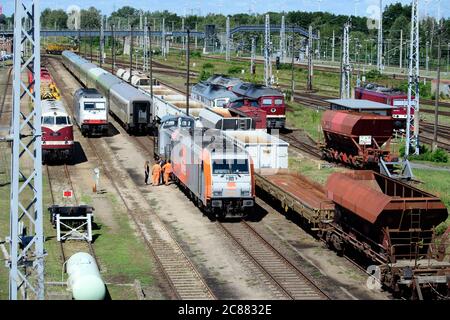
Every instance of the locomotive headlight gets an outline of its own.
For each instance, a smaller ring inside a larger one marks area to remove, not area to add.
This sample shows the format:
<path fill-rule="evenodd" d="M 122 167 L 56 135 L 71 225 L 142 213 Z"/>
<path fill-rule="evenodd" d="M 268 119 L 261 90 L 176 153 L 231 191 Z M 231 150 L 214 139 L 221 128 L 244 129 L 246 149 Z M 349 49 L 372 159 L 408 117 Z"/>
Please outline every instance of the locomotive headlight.
<path fill-rule="evenodd" d="M 250 196 L 250 191 L 246 190 L 241 190 L 241 196 Z"/>
<path fill-rule="evenodd" d="M 222 191 L 213 191 L 213 195 L 216 196 L 222 196 Z"/>

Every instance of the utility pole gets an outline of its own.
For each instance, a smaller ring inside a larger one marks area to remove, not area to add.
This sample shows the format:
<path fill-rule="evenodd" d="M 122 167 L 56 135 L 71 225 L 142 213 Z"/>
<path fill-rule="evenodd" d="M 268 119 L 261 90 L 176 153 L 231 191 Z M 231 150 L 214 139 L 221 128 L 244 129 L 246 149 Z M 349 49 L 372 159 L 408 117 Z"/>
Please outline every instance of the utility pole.
<path fill-rule="evenodd" d="M 187 65 L 186 84 L 186 112 L 189 117 L 189 110 L 190 90 L 190 31 L 188 27 L 186 31 L 187 33 L 187 37 L 186 56 Z"/>
<path fill-rule="evenodd" d="M 14 23 L 13 89 L 13 104 L 11 126 L 12 153 L 11 158 L 10 205 L 10 235 L 4 240 L 9 246 L 9 256 L 6 264 L 9 269 L 9 300 L 17 300 L 20 291 L 23 300 L 37 299 L 44 300 L 44 256 L 43 211 L 42 160 L 40 78 L 40 0 L 15 0 Z M 34 81 L 30 84 L 22 78 L 23 70 L 28 70 L 32 73 Z M 26 45 L 30 46 L 30 56 L 26 56 L 23 50 Z M 27 104 L 27 108 L 21 108 L 22 102 Z"/>
<path fill-rule="evenodd" d="M 162 18 L 161 36 L 161 49 L 163 57 L 164 58 L 166 58 L 166 50 L 165 45 L 166 47 L 165 34 L 165 18 Z"/>
<path fill-rule="evenodd" d="M 426 48 L 425 46 L 426 52 L 425 56 L 426 62 L 426 73 L 428 76 L 429 72 L 429 43 L 431 42 L 427 41 L 426 42 Z"/>
<path fill-rule="evenodd" d="M 94 61 L 93 60 L 93 40 L 92 31 L 93 30 L 89 31 L 89 35 L 90 51 L 90 62 Z"/>
<path fill-rule="evenodd" d="M 151 28 L 147 26 L 148 27 L 149 39 L 149 56 L 150 70 L 149 74 L 150 82 L 150 93 L 152 101 L 152 105 L 153 103 L 153 65 L 152 58 L 153 54 L 152 49 L 152 41 L 151 32 Z"/>
<path fill-rule="evenodd" d="M 256 71 L 255 66 L 256 66 L 255 62 L 256 58 L 256 41 L 255 37 L 252 37 L 251 40 L 251 59 L 250 74 L 255 75 Z"/>
<path fill-rule="evenodd" d="M 115 72 L 115 40 L 114 27 L 115 27 L 114 23 L 111 23 L 111 38 L 112 42 L 111 47 L 112 58 L 111 73 L 114 74 Z"/>
<path fill-rule="evenodd" d="M 264 81 L 266 86 L 271 86 L 272 84 L 272 73 L 271 52 L 270 31 L 270 18 L 268 14 L 266 14 L 265 19 L 265 31 L 264 52 Z"/>
<path fill-rule="evenodd" d="M 344 26 L 343 33 L 342 56 L 341 82 L 341 86 L 340 97 L 342 99 L 350 99 L 350 85 L 351 87 L 350 81 L 351 69 L 349 53 L 349 41 L 350 23 L 348 20 Z"/>
<path fill-rule="evenodd" d="M 99 60 L 100 66 L 101 68 L 104 62 L 104 48 L 105 44 L 104 33 L 104 18 L 105 17 L 101 16 L 101 20 L 100 35 L 100 42 L 99 40 L 100 46 L 100 58 Z"/>
<path fill-rule="evenodd" d="M 194 39 L 194 47 L 196 51 L 198 47 L 198 37 L 197 32 Z M 195 31 L 198 32 L 198 24 L 196 21 L 195 26 Z"/>
<path fill-rule="evenodd" d="M 292 55 L 291 60 L 291 96 L 290 101 L 293 102 L 294 102 L 295 85 L 294 76 L 294 36 L 295 35 L 294 30 L 294 26 L 292 26 L 292 32 L 291 51 Z"/>
<path fill-rule="evenodd" d="M 134 25 L 130 24 L 130 59 L 129 63 L 130 71 L 129 83 L 131 84 L 132 77 L 133 63 L 133 49 L 134 51 L 133 44 L 133 26 Z"/>
<path fill-rule="evenodd" d="M 419 155 L 419 76 L 419 46 L 420 42 L 419 35 L 419 23 L 418 4 L 418 0 L 412 0 L 411 21 L 411 34 L 409 58 L 408 96 L 406 132 L 406 136 L 405 157 L 408 157 L 410 153 L 410 145 L 414 147 L 414 153 Z M 414 133 L 411 139 L 411 130 L 410 130 L 412 122 L 414 126 Z M 414 110 L 414 120 L 411 122 L 411 110 Z"/>
<path fill-rule="evenodd" d="M 286 49 L 286 42 L 285 23 L 285 17 L 283 14 L 281 22 L 280 35 L 280 41 L 279 45 L 280 55 L 280 61 L 283 63 L 285 55 Z"/>
<path fill-rule="evenodd" d="M 400 48 L 399 55 L 399 68 L 402 69 L 403 59 L 403 31 L 401 28 L 400 33 L 400 45 L 399 50 Z"/>
<path fill-rule="evenodd" d="M 335 32 L 333 29 L 332 40 L 332 62 L 336 61 L 335 60 Z"/>
<path fill-rule="evenodd" d="M 182 49 L 185 50 L 185 36 L 182 36 Z M 185 20 L 186 19 L 182 18 L 182 30 L 185 30 Z"/>
<path fill-rule="evenodd" d="M 320 30 L 317 31 L 318 36 L 317 43 L 317 52 L 318 50 L 317 59 L 319 60 L 321 59 L 320 44 Z"/>
<path fill-rule="evenodd" d="M 313 41 L 312 39 L 313 35 L 312 31 L 312 27 L 310 24 L 309 29 L 308 48 L 308 70 L 307 89 L 309 91 L 313 90 L 313 56 L 313 48 L 312 50 Z"/>
<path fill-rule="evenodd" d="M 433 139 L 432 150 L 436 150 L 438 146 L 437 136 L 438 126 L 438 111 L 440 95 L 440 68 L 441 52 L 441 48 L 442 26 L 441 21 L 439 21 L 438 32 L 438 55 L 437 76 L 437 80 L 435 96 L 435 110 L 434 117 L 435 115 L 434 124 Z"/>
<path fill-rule="evenodd" d="M 227 16 L 226 21 L 226 61 L 230 61 L 230 18 L 231 17 Z"/>
<path fill-rule="evenodd" d="M 144 27 L 143 46 L 143 72 L 148 71 L 148 36 L 149 36 L 148 32 L 148 28 L 147 17 L 145 17 L 144 22 Z"/>
<path fill-rule="evenodd" d="M 378 28 L 378 34 L 377 53 L 377 69 L 381 74 L 383 67 L 383 63 L 382 59 L 383 55 L 383 34 L 382 23 L 383 13 L 382 0 L 380 0 L 379 3 L 380 14 Z"/>

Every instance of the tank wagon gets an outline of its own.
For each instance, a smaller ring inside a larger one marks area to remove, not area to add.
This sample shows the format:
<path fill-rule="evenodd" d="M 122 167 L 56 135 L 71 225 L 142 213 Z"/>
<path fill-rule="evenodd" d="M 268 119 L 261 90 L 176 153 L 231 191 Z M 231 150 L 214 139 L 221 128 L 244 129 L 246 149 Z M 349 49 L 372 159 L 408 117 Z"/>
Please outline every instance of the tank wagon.
<path fill-rule="evenodd" d="M 365 113 L 361 113 L 349 111 L 340 111 L 328 110 L 323 113 L 321 123 L 325 142 L 321 147 L 323 158 L 332 161 L 340 162 L 356 168 L 373 168 L 378 166 L 380 157 L 387 162 L 395 160 L 390 151 L 389 146 L 393 131 L 393 122 L 391 117 Z"/>
<path fill-rule="evenodd" d="M 110 113 L 114 115 L 122 124 L 127 131 L 136 133 L 141 132 L 146 132 L 155 125 L 152 113 L 151 98 L 136 88 L 118 78 L 107 71 L 89 62 L 70 51 L 64 51 L 62 54 L 62 60 L 67 69 L 86 87 L 91 88 L 95 88 L 106 98 Z"/>
<path fill-rule="evenodd" d="M 67 113 L 62 102 L 59 100 L 41 100 L 42 114 L 42 157 L 44 162 L 61 160 L 64 161 L 68 160 L 72 156 L 74 144 L 73 127 L 70 117 Z"/>
<path fill-rule="evenodd" d="M 106 99 L 95 89 L 91 89 L 79 88 L 74 94 L 74 104 L 73 108 L 75 121 L 79 127 L 83 136 L 94 134 L 106 134 L 108 130 L 108 116 Z"/>
<path fill-rule="evenodd" d="M 349 173 L 335 173 L 330 176 L 326 185 L 326 191 L 328 198 L 334 202 L 336 206 L 333 222 L 333 228 L 323 232 L 323 236 L 337 251 L 355 250 L 377 264 L 380 269 L 380 282 L 391 288 L 396 292 L 408 295 L 413 298 L 425 295 L 433 295 L 437 292 L 447 297 L 450 283 L 450 261 L 444 260 L 446 244 L 439 244 L 435 237 L 435 227 L 448 218 L 448 212 L 445 206 L 439 198 L 403 183 L 372 171 L 357 171 Z"/>
<path fill-rule="evenodd" d="M 232 218 L 243 217 L 254 207 L 255 199 L 254 168 L 251 158 L 245 150 L 227 141 L 217 129 L 217 133 L 208 137 L 202 135 L 202 131 L 199 129 L 200 139 L 193 139 L 193 136 L 185 131 L 180 131 L 178 136 L 173 141 L 173 147 L 171 151 L 171 157 L 174 175 L 177 182 L 197 205 L 201 209 L 217 218 Z"/>

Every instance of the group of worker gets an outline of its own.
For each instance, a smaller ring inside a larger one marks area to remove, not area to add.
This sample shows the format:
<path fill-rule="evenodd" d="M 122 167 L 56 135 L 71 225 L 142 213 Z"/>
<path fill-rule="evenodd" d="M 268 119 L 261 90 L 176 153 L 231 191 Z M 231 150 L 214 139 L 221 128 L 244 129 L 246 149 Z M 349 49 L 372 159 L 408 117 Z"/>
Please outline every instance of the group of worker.
<path fill-rule="evenodd" d="M 155 186 L 162 184 L 168 185 L 171 178 L 171 175 L 173 171 L 171 162 L 169 159 L 167 162 L 161 159 L 155 158 L 155 164 L 150 168 L 150 162 L 148 161 L 145 162 L 144 171 L 145 169 L 145 183 L 147 186 L 151 170 L 152 178 L 152 185 Z"/>

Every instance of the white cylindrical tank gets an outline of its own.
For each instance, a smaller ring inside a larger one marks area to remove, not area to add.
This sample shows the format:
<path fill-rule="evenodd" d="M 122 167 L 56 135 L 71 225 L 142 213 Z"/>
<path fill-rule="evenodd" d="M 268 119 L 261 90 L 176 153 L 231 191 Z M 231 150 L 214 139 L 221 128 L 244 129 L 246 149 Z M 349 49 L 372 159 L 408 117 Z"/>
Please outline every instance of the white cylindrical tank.
<path fill-rule="evenodd" d="M 66 264 L 67 268 L 67 272 L 69 277 L 67 281 L 68 288 L 72 291 L 73 298 L 77 300 L 102 300 L 105 298 L 106 290 L 105 285 L 102 279 L 97 265 L 94 258 L 86 252 L 78 252 L 70 257 Z"/>

